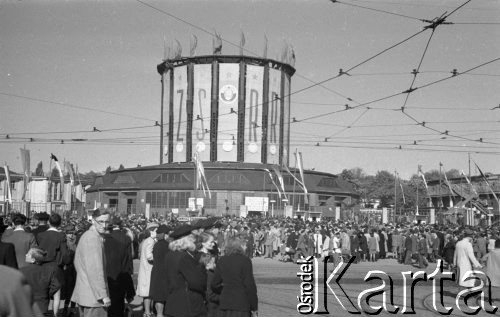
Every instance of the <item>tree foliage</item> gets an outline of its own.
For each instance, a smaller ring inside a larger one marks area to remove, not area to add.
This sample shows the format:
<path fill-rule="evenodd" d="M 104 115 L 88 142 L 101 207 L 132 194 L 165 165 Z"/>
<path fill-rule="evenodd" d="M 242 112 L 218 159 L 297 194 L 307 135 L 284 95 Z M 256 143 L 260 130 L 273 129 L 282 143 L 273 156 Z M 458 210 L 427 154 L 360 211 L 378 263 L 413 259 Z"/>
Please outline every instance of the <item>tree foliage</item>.
<path fill-rule="evenodd" d="M 375 201 L 379 201 L 379 207 L 392 207 L 395 203 L 397 208 L 412 209 L 416 207 L 418 195 L 418 204 L 421 208 L 427 205 L 428 198 L 422 178 L 415 174 L 408 180 L 396 179 L 395 174 L 385 170 L 379 171 L 374 175 L 367 175 L 361 168 L 357 167 L 352 169 L 344 169 L 339 176 L 344 180 L 352 182 L 356 187 L 356 189 L 364 202 L 369 205 L 374 203 Z M 432 171 L 425 175 L 427 180 L 439 179 L 439 171 Z M 451 169 L 450 178 L 454 177 L 458 171 Z"/>

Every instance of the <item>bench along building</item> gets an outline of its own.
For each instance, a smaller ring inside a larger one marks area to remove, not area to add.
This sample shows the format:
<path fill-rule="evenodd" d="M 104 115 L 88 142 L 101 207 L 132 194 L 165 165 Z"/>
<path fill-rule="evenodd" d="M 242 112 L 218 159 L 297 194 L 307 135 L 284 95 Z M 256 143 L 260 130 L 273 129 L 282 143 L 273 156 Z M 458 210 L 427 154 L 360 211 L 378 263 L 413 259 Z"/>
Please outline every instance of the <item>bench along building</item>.
<path fill-rule="evenodd" d="M 286 169 L 295 158 L 290 153 L 290 94 L 291 78 L 296 70 L 290 65 L 273 60 L 247 56 L 209 55 L 165 60 L 156 67 L 162 82 L 160 133 L 160 165 L 132 168 L 112 172 L 99 179 L 87 192 L 88 207 L 100 205 L 115 208 L 121 212 L 182 213 L 203 207 L 203 213 L 218 215 L 254 212 L 276 215 L 320 217 L 325 209 L 329 211 L 352 203 L 358 197 L 352 185 L 331 174 L 314 171 L 304 171 L 305 183 L 309 193 L 307 197 L 292 175 L 300 179 L 299 172 L 292 168 L 290 174 Z M 211 196 L 195 188 L 195 165 L 192 160 L 196 154 L 203 163 Z"/>

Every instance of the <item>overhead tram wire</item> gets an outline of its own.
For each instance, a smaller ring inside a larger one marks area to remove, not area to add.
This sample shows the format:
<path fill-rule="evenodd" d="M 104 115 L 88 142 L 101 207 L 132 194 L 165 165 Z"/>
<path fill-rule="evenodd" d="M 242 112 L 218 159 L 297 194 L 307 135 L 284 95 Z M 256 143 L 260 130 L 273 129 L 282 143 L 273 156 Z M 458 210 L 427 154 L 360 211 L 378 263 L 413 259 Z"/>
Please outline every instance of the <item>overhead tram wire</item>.
<path fill-rule="evenodd" d="M 401 150 L 418 150 L 440 152 L 444 151 L 457 152 L 493 153 L 490 151 L 479 151 L 482 149 L 498 149 L 498 147 L 490 147 L 468 146 L 468 150 L 455 150 L 458 149 L 463 149 L 463 146 L 455 145 L 456 146 L 433 144 L 424 144 L 428 147 L 436 147 L 434 148 L 422 148 L 422 146 L 412 147 L 412 144 L 383 142 L 361 142 L 343 141 L 345 142 L 328 143 L 321 145 L 322 147 L 345 148 L 381 149 L 381 147 L 373 147 L 374 144 L 385 145 L 392 145 L 392 147 L 384 149 Z M 90 140 L 84 143 L 82 142 L 72 142 L 71 140 L 67 140 L 62 144 L 69 145 L 143 145 L 141 146 L 150 145 L 152 146 L 157 145 L 157 142 L 152 142 L 147 140 L 139 141 L 130 140 L 125 142 L 119 142 L 111 140 L 104 140 L 100 141 Z M 60 140 L 39 140 L 37 144 L 60 144 Z M 11 141 L 7 142 L 4 140 L 0 140 L 0 144 L 22 144 L 27 143 L 23 140 Z M 290 145 L 297 146 L 310 146 L 308 147 L 316 146 L 309 142 L 307 143 L 294 142 Z M 340 145 L 338 144 L 366 144 L 366 146 Z M 398 146 L 404 145 L 406 147 L 399 148 Z M 478 148 L 479 150 L 470 150 Z M 499 154 L 500 152 L 494 152 Z"/>
<path fill-rule="evenodd" d="M 346 70 L 344 73 L 348 73 L 353 70 L 373 59 L 394 48 L 406 42 L 422 33 L 426 31 L 425 29 L 424 29 L 396 43 L 372 56 L 353 66 Z M 339 77 L 343 75 L 342 74 L 338 74 L 338 75 L 325 79 L 317 83 L 292 92 L 285 97 L 288 97 L 297 94 L 310 89 L 319 85 L 323 84 Z M 363 105 L 361 104 L 357 106 L 354 107 L 358 107 Z"/>
<path fill-rule="evenodd" d="M 53 101 L 45 99 L 30 97 L 11 93 L 1 92 L 0 90 L 0 95 L 11 97 L 19 98 L 33 101 L 46 103 L 73 108 L 108 114 L 130 118 L 155 122 L 155 120 L 148 118 L 131 115 L 109 111 L 97 109 L 89 107 L 76 105 L 70 103 Z"/>
<path fill-rule="evenodd" d="M 437 83 L 445 80 L 450 78 L 457 77 L 457 76 L 468 72 L 483 66 L 494 62 L 500 60 L 500 58 L 496 58 L 496 59 L 491 60 L 469 69 L 464 72 L 458 73 L 446 78 L 429 83 L 418 88 L 428 87 L 429 85 Z M 436 132 L 437 133 L 442 134 L 445 132 L 428 126 L 424 124 L 424 121 L 420 122 L 415 118 L 404 111 L 404 108 L 401 108 L 401 113 L 402 113 L 409 118 L 417 123 L 421 125 L 425 128 Z M 469 141 L 478 142 L 483 142 L 481 137 L 479 140 L 481 141 L 454 135 L 452 135 L 452 136 Z M 498 143 L 486 142 L 485 143 L 497 144 Z M 455 9 L 452 13 L 456 11 Z"/>
<path fill-rule="evenodd" d="M 453 22 L 454 25 L 500 25 L 500 22 Z"/>
<path fill-rule="evenodd" d="M 91 130 L 87 130 L 67 131 L 63 131 L 41 132 L 18 132 L 4 134 L 7 135 L 11 136 L 18 135 L 31 135 L 52 134 L 64 134 L 85 133 L 94 133 L 111 132 L 129 130 L 140 129 L 157 127 L 154 125 L 148 125 L 146 126 L 139 126 L 123 127 L 119 128 L 101 129 L 100 128 L 98 132 Z"/>
<path fill-rule="evenodd" d="M 423 20 L 419 18 L 396 13 L 378 9 L 376 9 L 364 6 L 353 4 L 338 0 L 329 0 L 330 2 L 335 3 L 343 4 L 343 5 L 355 7 L 360 8 L 367 10 L 378 12 L 405 18 L 419 21 L 423 21 Z"/>
<path fill-rule="evenodd" d="M 423 32 L 426 31 L 426 27 L 424 29 L 397 43 L 384 50 L 365 60 L 352 67 L 345 72 L 346 73 L 362 65 L 393 48 L 398 46 L 402 44 Z M 153 6 L 141 0 L 135 0 L 138 2 L 157 11 L 167 15 L 177 20 L 190 25 L 212 36 L 215 35 L 211 32 L 205 29 L 194 24 L 169 13 L 163 10 Z M 286 98 L 314 87 L 319 86 L 327 82 L 339 77 L 343 74 L 340 74 L 335 76 L 298 90 L 290 93 L 282 98 Z M 239 45 L 224 39 L 222 40 L 236 47 L 239 47 Z M 375 102 L 383 100 L 401 94 L 401 93 L 391 96 L 375 101 Z M 362 106 L 364 104 L 360 104 L 349 108 L 352 109 Z M 228 115 L 231 113 L 226 114 L 221 114 L 218 116 Z M 348 98 L 350 102 L 353 101 L 352 98 Z M 255 53 L 249 52 L 255 55 Z M 457 10 L 455 9 L 452 13 Z M 254 105 L 254 107 L 259 105 Z M 245 49 L 245 51 L 249 51 Z"/>
<path fill-rule="evenodd" d="M 347 126 L 340 130 L 325 138 L 325 142 L 329 140 L 328 139 L 338 135 L 349 129 L 350 129 L 366 114 L 370 109 L 371 108 L 367 108 Z"/>
<path fill-rule="evenodd" d="M 145 3 L 141 1 L 137 1 L 139 2 L 144 4 Z M 362 64 L 359 64 L 354 67 L 356 67 Z M 351 109 L 355 108 L 353 107 L 349 108 Z M 208 32 L 206 33 L 213 34 L 209 32 Z M 169 14 L 165 12 L 163 12 L 166 14 Z M 380 99 L 378 100 L 376 101 L 378 101 L 382 100 Z M 185 22 L 187 21 L 182 21 Z M 387 98 L 382 98 L 385 99 Z M 227 40 L 226 42 L 228 42 Z M 353 69 L 352 67 L 351 69 Z M 399 95 L 398 93 L 397 95 Z M 393 96 L 395 96 L 394 94 Z M 57 104 L 59 104 L 58 102 Z M 151 121 L 153 121 L 152 119 Z M 146 5 L 147 5 L 147 4 L 146 3 Z M 148 4 L 148 6 L 149 6 L 149 5 Z M 155 7 L 155 9 L 156 9 L 156 8 Z M 233 43 L 233 45 L 234 45 L 234 44 Z M 390 49 L 390 48 L 389 47 L 389 49 Z M 382 52 L 381 51 L 381 53 L 382 53 Z M 379 54 L 380 54 L 380 53 L 379 52 Z M 365 60 L 365 62 L 366 62 L 366 61 Z M 295 91 L 295 93 L 296 93 L 296 92 Z M 148 118 L 148 120 L 149 120 L 149 119 Z"/>
<path fill-rule="evenodd" d="M 424 4 L 425 3 L 417 3 L 403 2 L 395 0 L 395 2 L 379 0 L 377 0 L 376 3 L 379 3 L 391 5 L 397 5 L 398 7 L 403 6 L 424 7 L 431 7 L 443 9 L 444 8 L 455 9 L 456 7 L 457 6 L 436 5 L 428 3 Z M 492 10 L 487 8 L 479 7 L 467 7 L 466 10 L 470 10 L 487 11 Z M 373 1 L 360 0 L 356 0 L 356 2 L 366 2 L 373 3 Z"/>
<path fill-rule="evenodd" d="M 375 150 L 379 150 L 402 151 L 409 151 L 416 152 L 414 151 L 423 152 L 436 152 L 459 153 L 468 153 L 485 154 L 500 155 L 500 152 L 486 151 L 482 151 L 472 150 L 474 151 L 466 150 L 456 150 L 442 149 L 412 148 L 407 148 L 385 147 L 360 146 L 354 146 L 336 145 L 329 143 L 320 147 L 333 148 L 348 148 L 352 149 Z M 292 144 L 295 146 L 311 147 L 314 148 L 318 146 L 312 144 Z"/>
<path fill-rule="evenodd" d="M 206 29 L 188 21 L 184 19 L 178 17 L 166 11 L 145 2 L 141 0 L 135 0 L 135 1 L 156 11 L 166 15 L 172 18 L 188 25 L 200 31 L 213 37 L 216 35 L 212 32 Z M 319 84 L 314 86 L 319 86 L 333 93 L 350 101 L 356 102 L 353 99 L 334 90 L 328 87 Z M 234 42 L 228 40 L 221 37 L 222 41 L 231 45 L 238 48 L 241 46 Z M 296 71 L 295 76 L 302 78 L 312 83 L 316 83 L 312 80 L 304 76 L 297 72 Z M 251 51 L 244 48 L 244 52 L 245 51 L 255 56 L 260 56 L 256 53 Z"/>
<path fill-rule="evenodd" d="M 405 108 L 410 95 L 413 90 L 413 86 L 416 80 L 417 76 L 419 72 L 425 56 L 430 44 L 432 38 L 435 32 L 435 28 L 432 28 L 432 31 L 427 42 L 424 50 L 420 60 L 418 66 L 413 74 L 413 78 L 409 88 L 402 107 L 403 112 Z"/>
<path fill-rule="evenodd" d="M 438 80 L 433 81 L 418 87 L 415 87 L 414 90 L 425 88 L 447 80 L 461 76 L 471 71 L 500 60 L 500 58 L 495 58 L 495 59 L 488 61 L 464 71 L 456 74 L 457 75 L 448 76 Z M 351 107 L 350 109 L 354 109 L 358 107 L 362 107 L 371 104 L 381 101 L 385 100 L 401 95 L 406 92 L 402 92 L 396 93 L 383 97 L 366 102 L 362 103 L 359 105 Z M 295 122 L 300 122 L 322 117 L 336 113 L 341 112 L 346 110 L 336 111 L 328 112 L 300 119 Z"/>

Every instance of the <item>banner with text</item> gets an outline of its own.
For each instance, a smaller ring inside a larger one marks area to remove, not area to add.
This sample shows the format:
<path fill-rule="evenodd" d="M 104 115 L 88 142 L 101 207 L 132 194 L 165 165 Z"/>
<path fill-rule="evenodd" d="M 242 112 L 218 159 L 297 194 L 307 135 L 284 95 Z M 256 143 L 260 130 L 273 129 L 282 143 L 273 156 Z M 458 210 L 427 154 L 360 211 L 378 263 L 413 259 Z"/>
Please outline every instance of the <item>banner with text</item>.
<path fill-rule="evenodd" d="M 262 119 L 263 87 L 263 80 L 264 68 L 260 66 L 247 65 L 246 84 L 246 99 L 245 109 L 246 113 L 245 126 L 244 158 L 245 162 L 261 163 Z"/>
<path fill-rule="evenodd" d="M 193 108 L 193 118 L 192 141 L 192 153 L 199 152 L 199 159 L 202 161 L 210 161 L 210 135 L 209 131 L 210 127 L 211 102 L 212 70 L 211 64 L 199 64 L 194 66 L 194 85 Z"/>
<path fill-rule="evenodd" d="M 219 90 L 218 94 L 219 104 L 219 109 L 217 141 L 217 161 L 237 161 L 237 151 L 236 140 L 238 128 L 238 102 L 239 80 L 239 64 L 233 63 L 219 64 Z"/>
<path fill-rule="evenodd" d="M 172 155 L 173 155 L 173 162 L 186 162 L 186 151 L 187 113 L 186 103 L 187 95 L 187 66 L 181 66 L 174 69 L 173 109 L 174 123 L 174 131 L 173 140 L 174 146 Z"/>
<path fill-rule="evenodd" d="M 269 71 L 269 97 L 268 120 L 268 134 L 267 163 L 272 164 L 279 164 L 279 158 L 280 118 L 281 79 L 281 70 L 271 69 Z"/>

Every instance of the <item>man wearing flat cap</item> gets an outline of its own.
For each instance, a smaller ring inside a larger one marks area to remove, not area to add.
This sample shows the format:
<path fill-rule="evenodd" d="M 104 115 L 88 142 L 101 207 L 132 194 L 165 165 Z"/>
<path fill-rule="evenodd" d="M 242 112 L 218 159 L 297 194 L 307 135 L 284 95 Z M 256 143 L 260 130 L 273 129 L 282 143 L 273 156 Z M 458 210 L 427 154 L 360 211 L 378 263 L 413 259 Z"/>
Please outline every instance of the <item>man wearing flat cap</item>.
<path fill-rule="evenodd" d="M 464 231 L 462 240 L 456 243 L 453 263 L 457 267 L 458 271 L 459 286 L 463 288 L 469 288 L 474 287 L 475 280 L 473 279 L 465 281 L 464 279 L 466 273 L 473 270 L 473 268 L 482 268 L 481 264 L 478 261 L 474 255 L 473 248 L 471 241 L 473 236 L 473 232 L 469 229 L 465 229 Z"/>

